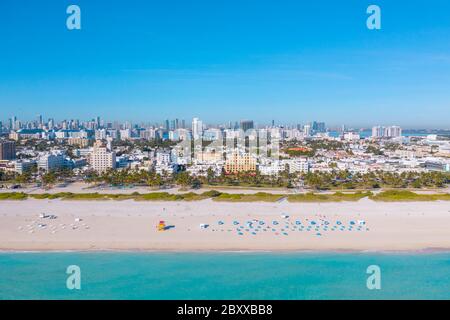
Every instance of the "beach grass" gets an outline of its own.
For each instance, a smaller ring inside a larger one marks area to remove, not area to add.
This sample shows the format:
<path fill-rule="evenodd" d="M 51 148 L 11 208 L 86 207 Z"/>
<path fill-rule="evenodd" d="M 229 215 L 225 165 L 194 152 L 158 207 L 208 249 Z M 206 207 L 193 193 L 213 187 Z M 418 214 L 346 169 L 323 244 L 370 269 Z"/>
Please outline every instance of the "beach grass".
<path fill-rule="evenodd" d="M 347 193 L 338 192 L 331 194 L 320 194 L 310 193 L 290 195 L 286 198 L 290 202 L 331 202 L 352 201 L 358 201 L 361 199 L 372 195 L 372 192 L 363 192 Z"/>
<path fill-rule="evenodd" d="M 450 201 L 450 194 L 446 193 L 440 194 L 420 194 L 409 191 L 403 190 L 386 190 L 388 191 L 383 191 L 375 195 L 371 195 L 370 198 L 375 201 L 396 202 L 405 201 L 438 201 L 436 200 Z"/>
<path fill-rule="evenodd" d="M 27 194 L 26 194 L 22 192 L 12 192 L 8 193 L 0 193 L 0 200 L 23 200 L 27 199 Z"/>
<path fill-rule="evenodd" d="M 361 191 L 350 193 L 337 192 L 333 193 L 316 193 L 292 194 L 288 195 L 260 192 L 252 194 L 232 193 L 225 193 L 214 190 L 210 190 L 202 193 L 189 192 L 185 193 L 174 194 L 166 192 L 156 192 L 143 194 L 136 192 L 129 194 L 77 193 L 66 192 L 54 193 L 29 194 L 21 192 L 10 192 L 0 193 L 0 200 L 25 200 L 29 198 L 40 200 L 46 199 L 75 200 L 112 200 L 119 201 L 124 200 L 147 201 L 199 201 L 209 199 L 219 202 L 276 202 L 285 198 L 290 202 L 329 202 L 358 201 L 366 197 L 374 201 L 392 202 L 409 201 L 450 201 L 450 194 L 446 193 L 438 194 L 420 194 L 405 190 L 389 190 L 374 194 L 370 191 L 364 192 Z"/>
<path fill-rule="evenodd" d="M 236 194 L 222 193 L 219 195 L 213 198 L 213 201 L 240 202 L 275 202 L 281 200 L 284 196 L 285 195 L 280 195 L 261 192 L 257 192 L 259 193 L 251 194 Z"/>

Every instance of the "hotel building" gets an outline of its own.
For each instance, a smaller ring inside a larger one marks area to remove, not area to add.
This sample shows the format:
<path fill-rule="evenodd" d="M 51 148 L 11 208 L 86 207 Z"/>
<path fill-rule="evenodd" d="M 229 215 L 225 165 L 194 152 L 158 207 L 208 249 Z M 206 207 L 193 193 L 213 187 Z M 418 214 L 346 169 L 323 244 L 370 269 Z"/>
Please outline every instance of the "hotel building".
<path fill-rule="evenodd" d="M 234 153 L 226 160 L 225 165 L 225 172 L 228 174 L 232 173 L 234 174 L 240 172 L 255 172 L 256 170 L 256 161 L 253 157 L 248 154 L 244 154 L 240 155 L 236 153 Z"/>
<path fill-rule="evenodd" d="M 90 163 L 93 169 L 94 170 L 100 173 L 107 171 L 109 169 L 116 169 L 116 155 L 114 151 L 109 151 L 106 146 L 105 146 L 99 141 L 97 141 L 94 146 L 90 158 Z"/>

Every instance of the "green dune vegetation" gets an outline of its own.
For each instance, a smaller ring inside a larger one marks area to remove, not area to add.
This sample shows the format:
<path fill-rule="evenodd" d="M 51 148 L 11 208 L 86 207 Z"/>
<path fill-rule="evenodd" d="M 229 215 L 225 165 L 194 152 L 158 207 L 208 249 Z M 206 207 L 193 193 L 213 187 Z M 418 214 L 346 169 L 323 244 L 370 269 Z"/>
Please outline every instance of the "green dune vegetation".
<path fill-rule="evenodd" d="M 370 191 L 362 192 L 361 191 L 350 193 L 337 192 L 333 193 L 316 193 L 292 194 L 286 195 L 261 192 L 251 194 L 233 193 L 225 193 L 214 190 L 201 193 L 188 192 L 186 193 L 173 194 L 166 192 L 140 193 L 136 192 L 129 194 L 78 193 L 63 192 L 57 193 L 30 194 L 19 192 L 0 193 L 0 200 L 25 200 L 30 198 L 40 200 L 45 199 L 76 200 L 114 200 L 118 201 L 123 200 L 148 201 L 198 201 L 208 199 L 219 202 L 276 202 L 285 199 L 290 202 L 329 202 L 356 201 L 367 197 L 372 200 L 377 201 L 389 202 L 404 201 L 435 201 L 437 200 L 450 201 L 450 194 L 446 193 L 438 194 L 420 194 L 409 191 L 401 190 L 389 190 L 374 194 Z"/>
<path fill-rule="evenodd" d="M 22 200 L 27 199 L 27 194 L 20 192 L 12 192 L 10 193 L 0 193 L 0 200 Z"/>
<path fill-rule="evenodd" d="M 280 200 L 284 197 L 286 196 L 278 194 L 273 194 L 262 192 L 257 192 L 259 193 L 249 194 L 236 194 L 222 193 L 219 195 L 213 198 L 213 201 L 217 201 L 238 202 L 275 202 Z"/>
<path fill-rule="evenodd" d="M 409 191 L 403 190 L 388 190 L 379 193 L 375 195 L 370 196 L 370 199 L 377 201 L 391 202 L 408 201 L 434 201 L 439 200 L 450 201 L 450 194 L 446 193 L 438 194 L 420 194 Z"/>
<path fill-rule="evenodd" d="M 361 199 L 372 195 L 372 192 L 362 192 L 348 193 L 337 192 L 330 194 L 320 194 L 310 193 L 290 195 L 287 198 L 289 202 L 331 202 L 352 201 L 357 201 Z"/>

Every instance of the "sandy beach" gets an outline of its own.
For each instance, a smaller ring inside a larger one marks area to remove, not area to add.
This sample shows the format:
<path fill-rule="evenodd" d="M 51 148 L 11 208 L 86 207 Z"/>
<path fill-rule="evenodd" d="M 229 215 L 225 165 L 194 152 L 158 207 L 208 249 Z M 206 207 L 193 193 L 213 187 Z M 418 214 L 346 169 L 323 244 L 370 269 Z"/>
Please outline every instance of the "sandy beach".
<path fill-rule="evenodd" d="M 375 203 L 368 199 L 355 202 L 325 203 L 291 203 L 284 201 L 277 203 L 219 203 L 209 200 L 189 202 L 97 201 L 40 200 L 29 199 L 25 201 L 1 201 L 0 206 L 0 250 L 180 250 L 317 250 L 397 251 L 408 250 L 450 250 L 450 207 L 448 202 Z M 164 231 L 157 231 L 159 220 L 164 220 L 168 229 Z M 55 217 L 39 217 L 43 213 Z"/>

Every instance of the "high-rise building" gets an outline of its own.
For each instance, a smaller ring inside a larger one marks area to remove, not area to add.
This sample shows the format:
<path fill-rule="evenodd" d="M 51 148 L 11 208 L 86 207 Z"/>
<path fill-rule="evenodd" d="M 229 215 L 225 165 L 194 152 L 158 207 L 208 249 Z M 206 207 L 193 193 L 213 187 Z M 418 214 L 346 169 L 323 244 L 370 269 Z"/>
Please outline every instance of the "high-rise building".
<path fill-rule="evenodd" d="M 97 141 L 94 146 L 93 151 L 90 157 L 90 163 L 93 169 L 97 172 L 101 173 L 107 171 L 108 169 L 112 169 L 116 168 L 116 155 L 114 151 L 109 151 L 107 147 L 103 145 L 101 141 Z"/>
<path fill-rule="evenodd" d="M 9 141 L 0 141 L 0 160 L 14 160 L 16 157 L 16 151 L 15 142 Z"/>
<path fill-rule="evenodd" d="M 48 121 L 48 129 L 50 129 L 50 130 L 54 128 L 55 127 L 55 123 L 53 118 L 50 118 Z"/>
<path fill-rule="evenodd" d="M 399 137 L 402 135 L 402 131 L 401 127 L 397 126 L 390 126 L 386 127 L 380 126 L 374 126 L 372 129 L 372 137 L 375 138 L 394 138 Z"/>
<path fill-rule="evenodd" d="M 380 126 L 375 126 L 373 127 L 372 128 L 372 137 L 375 138 L 379 138 L 383 137 L 384 133 L 384 127 Z"/>
<path fill-rule="evenodd" d="M 17 125 L 18 121 L 16 116 L 13 116 L 11 120 L 11 124 L 10 129 L 13 130 L 17 130 L 21 128 L 17 127 Z"/>
<path fill-rule="evenodd" d="M 311 125 L 309 124 L 305 124 L 303 128 L 304 137 L 305 136 L 310 136 L 311 134 Z"/>
<path fill-rule="evenodd" d="M 192 134 L 194 141 L 195 139 L 199 139 L 202 137 L 203 131 L 203 124 L 201 120 L 197 118 L 193 118 L 192 123 Z"/>
<path fill-rule="evenodd" d="M 387 137 L 392 138 L 400 137 L 402 135 L 402 131 L 400 127 L 398 126 L 390 126 L 385 128 L 385 134 L 383 134 Z"/>
<path fill-rule="evenodd" d="M 326 131 L 325 124 L 324 122 L 318 122 L 314 121 L 312 125 L 312 131 L 316 133 L 322 133 Z"/>
<path fill-rule="evenodd" d="M 120 130 L 120 139 L 123 140 L 127 140 L 131 139 L 131 129 L 127 128 L 129 129 L 126 129 Z"/>
<path fill-rule="evenodd" d="M 107 132 L 106 129 L 97 129 L 95 132 L 95 139 L 98 140 L 105 140 L 107 136 Z"/>
<path fill-rule="evenodd" d="M 254 124 L 252 120 L 242 120 L 240 123 L 240 130 L 241 128 L 244 132 L 246 131 L 254 128 Z"/>

